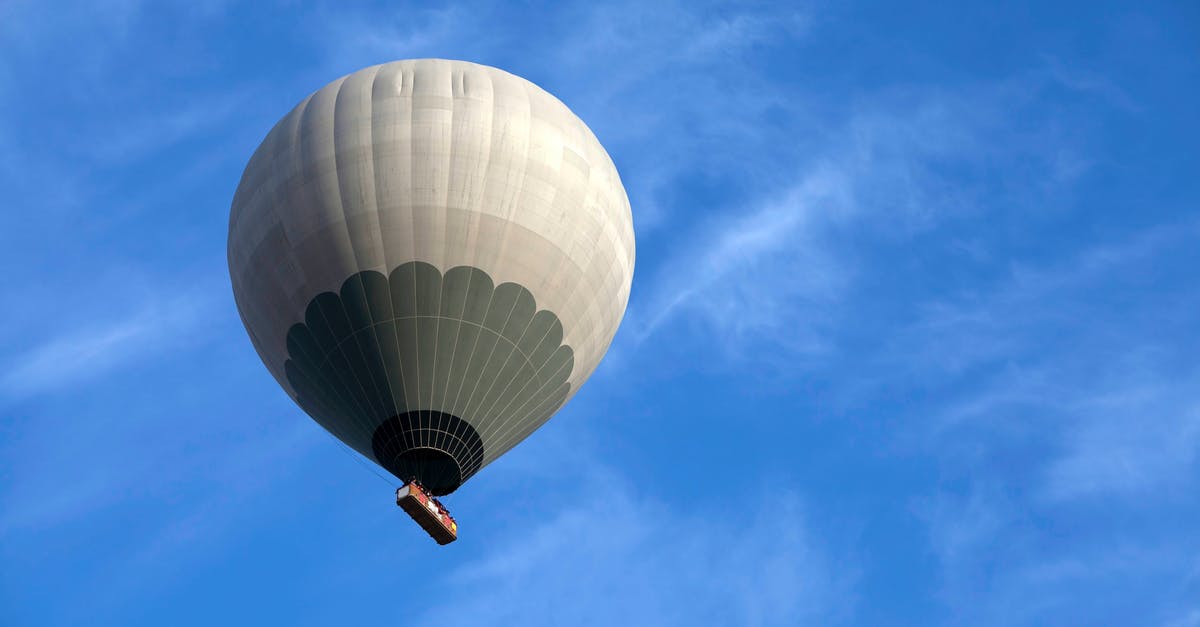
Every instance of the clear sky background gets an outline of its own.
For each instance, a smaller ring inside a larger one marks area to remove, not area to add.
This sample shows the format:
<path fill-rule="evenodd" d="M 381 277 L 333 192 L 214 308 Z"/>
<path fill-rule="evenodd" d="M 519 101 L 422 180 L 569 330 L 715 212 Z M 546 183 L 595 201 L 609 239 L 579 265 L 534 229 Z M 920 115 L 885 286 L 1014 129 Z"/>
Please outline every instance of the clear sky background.
<path fill-rule="evenodd" d="M 0 1 L 0 625 L 524 625 L 1200 625 L 1200 160 L 1200 9 L 1195 3 L 730 3 L 695 1 L 409 4 L 402 3 Z M 258 360 L 235 312 L 224 258 L 229 203 L 245 162 L 274 122 L 311 91 L 364 65 L 428 55 L 484 62 L 528 78 L 565 101 L 594 131 L 615 160 L 631 198 L 639 247 L 632 301 L 609 355 L 588 384 L 549 424 L 446 500 L 462 525 L 459 542 L 439 548 L 393 504 L 394 487 L 338 445 L 288 399 Z"/>

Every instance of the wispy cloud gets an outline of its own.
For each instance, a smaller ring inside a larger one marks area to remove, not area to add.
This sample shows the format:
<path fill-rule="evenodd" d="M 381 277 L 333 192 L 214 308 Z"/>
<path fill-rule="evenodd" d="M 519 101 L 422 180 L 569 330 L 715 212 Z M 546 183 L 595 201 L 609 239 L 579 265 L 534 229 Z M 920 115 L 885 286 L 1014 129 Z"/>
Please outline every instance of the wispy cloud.
<path fill-rule="evenodd" d="M 1048 55 L 1042 55 L 1045 65 L 1044 70 L 1051 79 L 1069 89 L 1095 95 L 1116 106 L 1131 112 L 1140 112 L 1143 108 L 1132 96 L 1109 76 L 1095 71 L 1069 65 L 1061 59 Z"/>
<path fill-rule="evenodd" d="M 953 585 L 965 579 L 965 571 L 978 563 L 978 554 L 982 548 L 992 547 L 999 537 L 1013 525 L 1015 516 L 1011 505 L 994 486 L 972 485 L 963 495 L 944 491 L 933 498 L 919 501 L 915 508 L 917 515 L 928 524 L 930 544 L 942 565 L 947 585 Z M 971 588 L 970 584 L 964 584 L 964 588 Z"/>
<path fill-rule="evenodd" d="M 363 66 L 417 56 L 431 56 L 458 38 L 463 55 L 489 47 L 493 42 L 493 38 L 484 36 L 479 30 L 483 11 L 466 7 L 459 3 L 446 3 L 436 8 L 427 8 L 399 13 L 390 11 L 381 13 L 346 10 L 340 6 L 328 13 L 322 13 L 313 26 L 322 36 L 319 41 L 328 47 L 325 59 L 339 71 L 352 72 Z M 475 36 L 463 37 L 464 32 Z"/>
<path fill-rule="evenodd" d="M 1196 627 L 1200 626 L 1200 609 L 1189 609 L 1165 622 L 1163 627 Z"/>
<path fill-rule="evenodd" d="M 1195 223 L 1185 223 L 1149 229 L 1119 242 L 1091 245 L 1043 268 L 1017 264 L 993 290 L 974 289 L 949 300 L 922 304 L 920 318 L 900 332 L 881 355 L 880 366 L 920 387 L 946 389 L 964 385 L 966 390 L 947 396 L 930 426 L 942 442 L 978 437 L 992 438 L 1003 431 L 1033 447 L 1058 441 L 1062 456 L 1047 460 L 1045 493 L 1054 499 L 1100 494 L 1140 494 L 1177 484 L 1189 475 L 1200 448 L 1200 398 L 1194 394 L 1195 372 L 1167 365 L 1177 362 L 1173 334 L 1190 323 L 1179 316 L 1196 298 L 1174 293 L 1149 294 L 1143 306 L 1131 307 L 1113 296 L 1123 290 L 1135 290 L 1147 274 L 1171 270 L 1195 232 Z"/>
<path fill-rule="evenodd" d="M 581 492 L 584 496 L 515 535 L 505 538 L 447 578 L 445 585 L 457 602 L 431 610 L 427 622 L 509 625 L 535 624 L 609 625 L 625 623 L 663 625 L 727 624 L 754 625 L 836 624 L 853 614 L 853 566 L 835 562 L 806 526 L 803 507 L 793 495 L 750 500 L 770 507 L 745 509 L 745 500 L 732 495 L 714 498 L 710 507 L 693 511 L 680 510 L 639 495 L 635 486 L 609 473 L 602 481 L 589 482 Z M 710 509 L 727 504 L 730 509 Z"/>
<path fill-rule="evenodd" d="M 1158 382 L 1139 386 L 1128 382 L 1111 390 L 1091 389 L 1091 398 L 1079 400 L 1077 426 L 1066 433 L 1063 453 L 1048 469 L 1046 494 L 1053 499 L 1069 499 L 1091 496 L 1124 496 L 1146 500 L 1190 493 L 1195 483 L 1195 471 L 1200 454 L 1200 394 L 1196 393 L 1196 381 L 1190 377 L 1178 381 L 1162 372 L 1149 376 Z"/>
<path fill-rule="evenodd" d="M 809 122 L 797 119 L 790 130 L 812 147 L 806 155 L 792 154 L 739 179 L 746 185 L 732 198 L 714 200 L 712 207 L 691 207 L 692 213 L 675 215 L 677 225 L 671 248 L 640 259 L 639 279 L 622 341 L 636 347 L 671 324 L 688 328 L 708 343 L 715 337 L 731 357 L 747 350 L 762 360 L 763 347 L 792 359 L 829 354 L 855 317 L 845 315 L 851 301 L 862 297 L 854 282 L 863 275 L 881 271 L 857 251 L 875 242 L 893 246 L 950 221 L 985 212 L 981 190 L 953 182 L 942 172 L 949 167 L 986 169 L 989 162 L 1022 159 L 1033 147 L 1006 137 L 1011 124 L 1003 110 L 1015 90 L 1006 83 L 966 88 L 960 91 L 910 89 L 880 96 L 873 104 L 853 106 L 848 116 L 818 131 Z M 643 245 L 655 246 L 657 233 L 642 237 Z M 686 167 L 703 169 L 701 161 L 685 162 Z M 619 353 L 632 346 L 618 345 Z"/>
<path fill-rule="evenodd" d="M 1137 283 L 1140 270 L 1156 265 L 1163 248 L 1174 247 L 1198 229 L 1195 224 L 1183 223 L 1148 229 L 1119 242 L 1094 244 L 1079 250 L 1064 250 L 1059 259 L 1039 266 L 1020 262 L 1010 264 L 1002 280 L 990 285 L 978 284 L 949 298 L 924 301 L 917 321 L 898 335 L 889 354 L 901 359 L 907 369 L 942 375 L 1020 357 L 1050 356 L 1068 360 L 1076 359 L 1076 353 L 1046 353 L 1040 332 L 1052 326 L 1075 334 L 1104 333 L 1104 327 L 1126 325 L 1122 317 L 1144 315 L 1147 311 L 1137 308 L 1123 310 L 1107 305 L 1113 316 L 1095 317 L 1095 306 L 1108 296 L 1107 289 L 1116 281 Z M 1110 344 L 1093 345 L 1096 350 L 1114 353 Z M 1116 335 L 1112 340 L 1132 339 L 1133 335 Z"/>
<path fill-rule="evenodd" d="M 944 601 L 959 623 L 992 624 L 1037 621 L 1046 616 L 1075 616 L 1075 622 L 1095 621 L 1117 606 L 1104 600 L 1089 608 L 1076 603 L 1082 589 L 1101 599 L 1109 593 L 1162 600 L 1162 612 L 1144 617 L 1165 622 L 1195 583 L 1161 585 L 1196 567 L 1184 557 L 1193 553 L 1191 538 L 1172 535 L 1178 527 L 1161 521 L 1186 518 L 1200 457 L 1200 397 L 1196 393 L 1197 373 L 1178 337 L 1188 335 L 1196 324 L 1183 313 L 1196 309 L 1196 294 L 1143 289 L 1191 264 L 1195 221 L 1151 228 L 1102 243 L 1074 244 L 1043 264 L 1014 264 L 991 286 L 975 285 L 954 297 L 918 307 L 923 314 L 884 352 L 889 369 L 924 393 L 936 389 L 939 400 L 912 417 L 916 428 L 910 445 L 935 458 L 947 483 L 972 485 L 965 495 L 946 487 L 916 508 L 930 528 L 930 543 L 942 567 Z"/>
<path fill-rule="evenodd" d="M 5 497 L 9 505 L 0 517 L 0 533 L 16 529 L 47 528 L 72 520 L 76 516 L 127 497 L 133 484 L 145 487 L 144 476 L 153 474 L 152 469 L 165 461 L 149 453 L 163 451 L 162 442 L 150 447 L 142 423 L 132 418 L 138 412 L 131 408 L 122 411 L 119 419 L 97 419 L 93 401 L 78 400 L 106 398 L 101 390 L 80 391 L 83 386 L 112 378 L 128 368 L 181 351 L 192 350 L 206 339 L 220 317 L 215 315 L 217 301 L 208 287 L 165 297 L 149 296 L 125 316 L 37 341 L 23 351 L 0 355 L 0 402 L 11 408 L 6 416 L 18 438 L 1 449 L 10 469 Z M 45 399 L 73 406 L 72 414 L 49 421 L 32 419 L 11 409 L 33 407 L 32 401 Z M 79 474 L 76 467 L 88 459 L 88 472 Z M 126 389 L 129 380 L 116 380 L 118 389 Z M 63 441 L 62 432 L 71 432 L 73 437 Z M 86 318 L 103 312 L 80 312 Z M 154 417 L 160 418 L 163 410 L 155 410 Z"/>
<path fill-rule="evenodd" d="M 553 77 L 557 91 L 583 116 L 618 159 L 618 165 L 637 175 L 625 177 L 640 235 L 644 236 L 676 221 L 678 188 L 695 176 L 736 189 L 748 181 L 772 181 L 773 173 L 761 168 L 774 159 L 785 168 L 795 152 L 809 141 L 796 135 L 791 142 L 779 142 L 780 119 L 790 126 L 789 118 L 806 116 L 804 102 L 744 62 L 749 53 L 795 44 L 805 37 L 810 22 L 808 13 L 794 6 L 753 6 L 713 2 L 702 7 L 680 2 L 642 3 L 590 4 L 553 45 L 561 51 L 546 73 Z"/>
<path fill-rule="evenodd" d="M 918 507 L 920 517 L 929 525 L 929 543 L 939 561 L 940 598 L 950 624 L 1002 625 L 1065 622 L 1073 624 L 1101 624 L 1136 616 L 1147 625 L 1179 612 L 1178 603 L 1195 584 L 1178 581 L 1178 574 L 1191 567 L 1192 543 L 1144 537 L 1131 533 L 1096 533 L 1103 526 L 1058 519 L 1005 496 L 1011 489 L 976 484 L 965 494 L 942 493 Z M 1157 599 L 1161 603 L 1155 607 L 1129 605 L 1128 599 Z M 1067 531 L 1047 538 L 1046 526 Z M 1086 594 L 1095 602 L 1082 605 L 1077 599 Z M 1105 507 L 1102 516 L 1122 515 Z"/>
<path fill-rule="evenodd" d="M 693 243 L 670 259 L 659 271 L 647 291 L 652 295 L 637 308 L 629 321 L 634 344 L 640 344 L 678 315 L 698 314 L 708 325 L 707 334 L 718 337 L 733 353 L 752 335 L 758 340 L 766 336 L 798 353 L 819 352 L 824 345 L 818 325 L 826 320 L 821 310 L 836 296 L 847 280 L 847 268 L 838 265 L 822 238 L 823 231 L 848 211 L 847 184 L 840 172 L 819 167 L 794 188 L 733 220 L 717 220 L 691 239 Z"/>
<path fill-rule="evenodd" d="M 183 482 L 195 497 L 171 507 L 169 515 L 152 515 L 140 526 L 147 531 L 137 542 L 112 555 L 99 577 L 88 582 L 89 588 L 79 591 L 80 597 L 91 602 L 78 607 L 66 608 L 64 613 L 77 622 L 117 609 L 134 598 L 171 588 L 186 570 L 180 565 L 202 562 L 228 538 L 239 534 L 238 524 L 271 517 L 277 513 L 248 507 L 270 489 L 287 481 L 288 476 L 318 445 L 333 445 L 319 434 L 319 427 L 295 416 L 284 416 L 282 421 L 265 421 L 248 440 L 236 443 L 221 442 L 216 450 L 188 452 L 187 457 L 222 460 L 197 476 L 193 470 L 183 471 L 191 476 L 166 476 L 162 473 L 139 473 L 121 477 L 105 486 L 101 503 L 88 502 L 88 510 L 77 505 L 70 513 L 77 517 L 104 505 L 111 506 L 123 500 L 136 501 L 148 492 L 156 495 L 156 501 L 171 500 L 167 493 Z M 145 476 L 158 474 L 160 478 L 148 485 Z M 161 468 L 167 466 L 161 459 L 152 467 Z"/>
<path fill-rule="evenodd" d="M 62 145 L 60 149 L 81 155 L 97 166 L 120 166 L 151 156 L 183 141 L 201 137 L 228 121 L 244 106 L 248 99 L 248 93 L 234 89 L 229 92 L 178 107 L 164 110 L 141 110 L 123 119 L 107 119 L 105 125 L 86 137 L 77 140 L 75 145 Z"/>
<path fill-rule="evenodd" d="M 4 371 L 0 378 L 0 391 L 10 398 L 17 398 L 71 386 L 103 376 L 112 371 L 142 358 L 194 341 L 199 330 L 207 323 L 215 302 L 210 293 L 197 292 L 164 300 L 148 299 L 137 309 L 118 318 L 46 339 L 22 353 L 6 356 Z"/>

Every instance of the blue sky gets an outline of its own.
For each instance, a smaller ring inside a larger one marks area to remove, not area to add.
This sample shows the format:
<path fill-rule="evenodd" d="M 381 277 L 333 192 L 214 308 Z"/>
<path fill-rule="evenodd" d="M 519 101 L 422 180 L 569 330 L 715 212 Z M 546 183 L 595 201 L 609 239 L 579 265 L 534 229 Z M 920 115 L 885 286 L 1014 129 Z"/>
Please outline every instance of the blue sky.
<path fill-rule="evenodd" d="M 0 623 L 7 625 L 415 624 L 768 625 L 1200 625 L 1200 289 L 1200 175 L 1200 12 L 1194 5 L 1141 3 L 745 3 L 700 2 L 452 3 L 436 9 L 400 3 L 10 2 L 0 5 L 0 264 Z M 472 60 L 524 75 L 559 97 L 590 125 L 618 165 L 633 205 L 639 257 L 628 315 L 602 367 L 553 421 L 446 501 L 463 527 L 459 542 L 438 548 L 390 502 L 393 486 L 339 446 L 287 399 L 258 360 L 234 310 L 224 258 L 229 203 L 245 161 L 273 123 L 312 90 L 368 64 L 427 55 Z"/>

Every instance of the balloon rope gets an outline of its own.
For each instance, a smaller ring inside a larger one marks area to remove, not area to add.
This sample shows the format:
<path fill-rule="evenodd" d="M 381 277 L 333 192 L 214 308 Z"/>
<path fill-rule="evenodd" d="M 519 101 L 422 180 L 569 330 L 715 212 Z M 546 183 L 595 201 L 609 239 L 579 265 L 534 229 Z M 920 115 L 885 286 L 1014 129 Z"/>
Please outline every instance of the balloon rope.
<path fill-rule="evenodd" d="M 326 430 L 322 428 L 323 432 L 338 445 L 339 448 L 353 459 L 360 465 L 371 471 L 372 473 L 390 486 L 394 484 L 394 479 L 390 479 L 379 473 L 373 466 L 369 464 L 358 454 Z"/>

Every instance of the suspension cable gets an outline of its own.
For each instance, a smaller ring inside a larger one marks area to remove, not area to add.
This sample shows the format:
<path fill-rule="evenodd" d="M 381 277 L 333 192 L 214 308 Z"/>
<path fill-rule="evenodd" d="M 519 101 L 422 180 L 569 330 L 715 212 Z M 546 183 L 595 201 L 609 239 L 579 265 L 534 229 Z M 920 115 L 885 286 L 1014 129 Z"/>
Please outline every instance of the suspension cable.
<path fill-rule="evenodd" d="M 353 459 L 360 465 L 372 472 L 372 473 L 390 486 L 394 485 L 395 479 L 390 479 L 379 473 L 377 469 L 368 463 L 355 451 L 339 440 L 323 428 L 320 430 L 325 433 L 329 438 L 337 444 L 339 448 Z"/>

